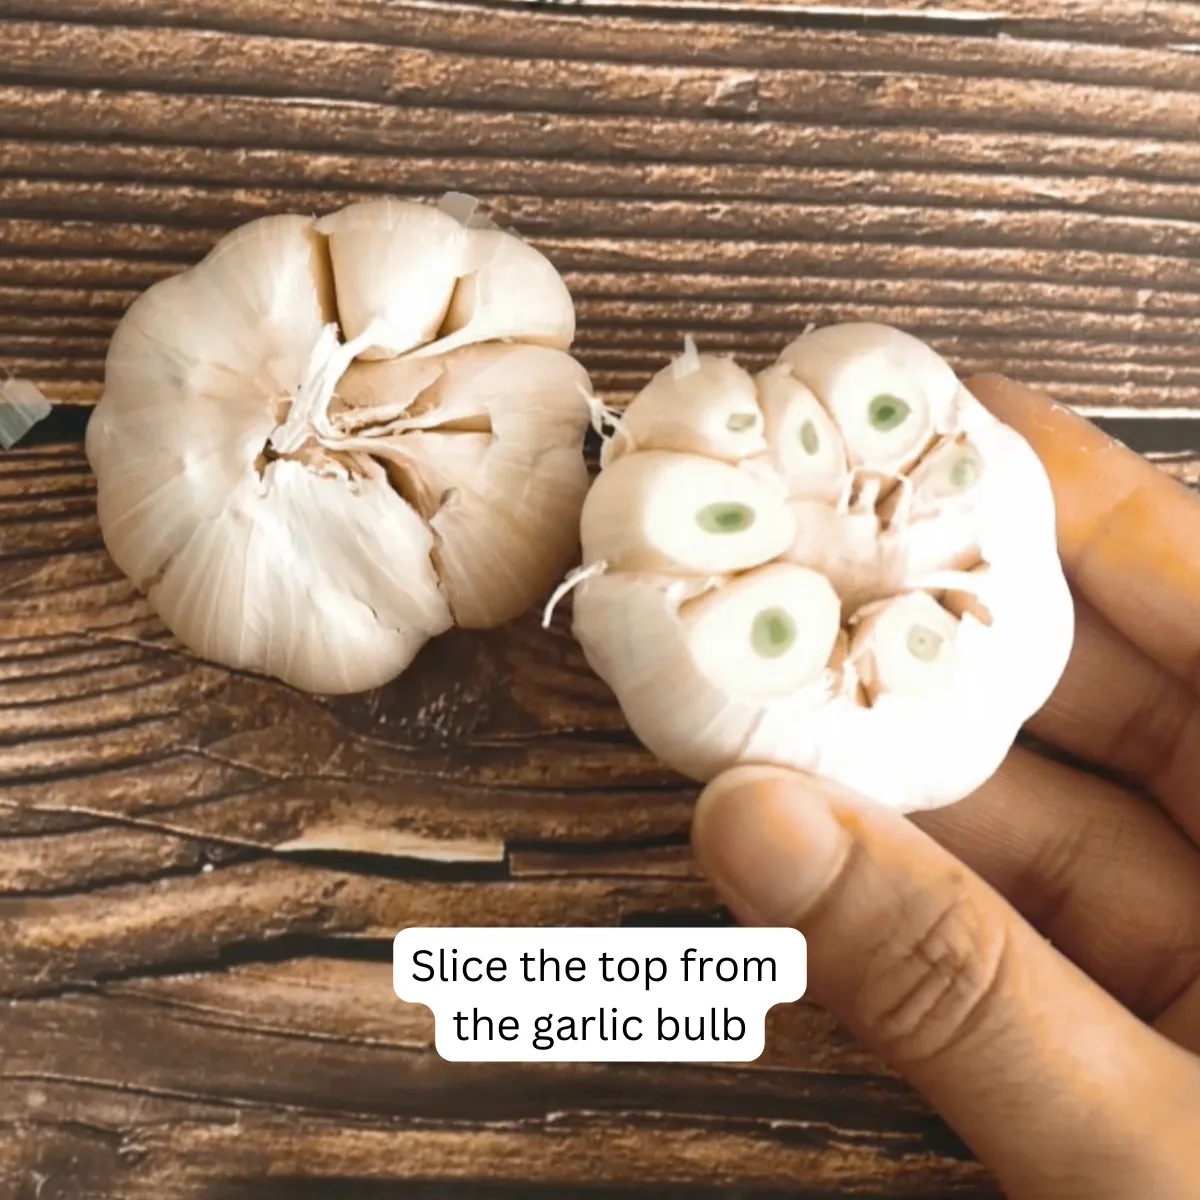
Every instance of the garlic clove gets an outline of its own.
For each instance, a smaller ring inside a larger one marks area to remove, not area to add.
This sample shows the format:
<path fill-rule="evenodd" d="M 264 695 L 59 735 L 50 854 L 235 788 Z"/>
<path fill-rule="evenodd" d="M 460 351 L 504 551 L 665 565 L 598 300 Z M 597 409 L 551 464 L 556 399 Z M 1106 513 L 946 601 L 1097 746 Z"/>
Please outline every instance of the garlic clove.
<path fill-rule="evenodd" d="M 809 388 L 797 380 L 787 363 L 779 363 L 759 373 L 756 380 L 773 466 L 786 483 L 790 495 L 797 500 L 838 501 L 847 486 L 848 470 L 845 446 L 837 426 Z"/>
<path fill-rule="evenodd" d="M 438 540 L 436 562 L 458 624 L 467 628 L 493 628 L 515 618 L 529 606 L 529 596 L 547 593 L 577 554 L 578 536 L 575 531 L 563 532 L 556 518 L 564 510 L 580 508 L 588 486 L 587 469 L 568 447 L 547 450 L 536 463 L 536 474 L 516 511 L 501 514 L 476 492 L 464 489 L 453 493 L 429 522 Z M 503 475 L 523 460 L 518 452 L 499 451 L 483 469 L 494 475 Z M 440 454 L 430 448 L 429 457 L 441 462 Z"/>
<path fill-rule="evenodd" d="M 460 225 L 452 216 L 431 205 L 388 197 L 351 205 L 320 219 L 315 228 L 328 239 L 336 287 L 341 328 L 347 341 L 359 337 L 374 324 L 381 330 L 379 343 L 358 355 L 365 360 L 388 358 L 422 345 L 435 338 L 449 308 L 461 267 Z"/>
<path fill-rule="evenodd" d="M 522 239 L 496 228 L 458 227 L 464 249 L 460 269 L 462 277 L 455 288 L 438 340 L 415 351 L 420 355 L 441 354 L 475 343 L 511 339 L 565 351 L 573 342 L 575 327 L 574 305 L 565 283 L 549 260 Z"/>
<path fill-rule="evenodd" d="M 332 427 L 344 432 L 382 432 L 421 409 L 422 399 L 446 371 L 440 359 L 417 359 L 405 357 L 381 361 L 357 361 L 351 364 L 338 382 L 329 410 Z"/>
<path fill-rule="evenodd" d="M 686 642 L 696 667 L 716 686 L 731 695 L 766 700 L 783 698 L 820 679 L 831 661 L 841 630 L 841 600 L 828 579 L 819 573 L 794 565 L 776 563 L 747 572 L 718 588 L 684 604 L 680 611 Z"/>
<path fill-rule="evenodd" d="M 254 221 L 222 239 L 193 271 L 158 282 L 134 301 L 110 341 L 105 370 L 105 398 L 90 417 L 86 438 L 87 455 L 98 480 L 97 503 L 106 545 L 118 567 L 141 586 L 160 572 L 168 558 L 180 550 L 195 525 L 220 515 L 229 494 L 251 473 L 267 439 L 304 375 L 311 351 L 332 309 L 328 264 L 310 218 L 279 216 Z"/>
<path fill-rule="evenodd" d="M 936 434 L 951 423 L 961 384 L 951 369 L 929 346 L 898 330 L 874 324 L 847 324 L 820 328 L 793 341 L 779 356 L 798 379 L 809 387 L 834 418 L 844 437 L 851 464 L 888 475 L 896 475 L 914 462 Z"/>
<path fill-rule="evenodd" d="M 881 694 L 904 695 L 949 688 L 954 676 L 956 639 L 960 623 L 926 592 L 917 591 L 883 602 L 879 608 L 857 624 L 852 632 L 849 656 L 871 701 L 875 702 Z"/>
<path fill-rule="evenodd" d="M 638 448 L 699 453 L 732 463 L 766 451 L 763 417 L 752 377 L 730 358 L 696 354 L 677 359 L 661 371 L 626 407 L 621 418 L 621 432 Z"/>
<path fill-rule="evenodd" d="M 675 578 L 617 573 L 589 577 L 573 594 L 573 631 L 592 670 L 618 696 L 623 713 L 634 735 L 665 764 L 689 778 L 707 779 L 738 760 L 765 708 L 762 703 L 728 694 L 701 672 L 688 650 L 679 611 L 681 604 L 705 590 L 702 584 Z"/>
<path fill-rule="evenodd" d="M 105 393 L 117 397 L 122 413 L 147 405 L 162 410 L 164 386 L 175 403 L 215 405 L 209 417 L 226 421 L 251 420 L 246 408 L 260 410 L 286 402 L 304 377 L 314 345 L 333 314 L 328 263 L 310 218 L 279 216 L 257 220 L 227 236 L 191 271 L 158 282 L 135 300 L 116 329 L 105 361 Z"/>
<path fill-rule="evenodd" d="M 382 683 L 404 669 L 427 639 L 451 626 L 451 618 L 430 559 L 433 538 L 418 517 L 379 474 L 362 480 L 355 495 L 337 478 L 319 476 L 293 460 L 277 460 L 268 466 L 270 487 L 263 491 L 247 479 L 233 492 L 219 518 L 200 523 L 148 595 L 174 634 L 204 657 L 267 674 L 304 689 L 324 693 L 358 692 Z"/>
<path fill-rule="evenodd" d="M 187 405 L 176 418 L 152 406 L 137 406 L 118 416 L 111 406 L 93 413 L 86 435 L 86 454 L 97 479 L 97 509 L 106 548 L 118 567 L 143 591 L 187 541 L 197 525 L 222 518 L 229 496 L 255 475 L 255 464 L 275 423 L 264 409 L 254 420 L 254 409 L 247 403 L 241 423 L 206 417 L 207 405 Z M 147 394 L 147 398 L 170 396 L 166 386 Z M 168 429 L 172 440 L 164 441 Z"/>
<path fill-rule="evenodd" d="M 981 451 L 962 436 L 940 439 L 881 504 L 878 511 L 888 527 L 887 540 L 896 544 L 905 561 L 904 578 L 911 580 L 944 569 L 966 569 L 979 561 L 978 510 L 986 495 L 986 465 Z"/>
<path fill-rule="evenodd" d="M 985 463 L 978 449 L 964 438 L 944 438 L 939 440 L 913 469 L 907 478 L 911 496 L 908 511 L 909 520 L 935 513 L 943 508 L 964 503 L 978 495 L 985 471 Z"/>
<path fill-rule="evenodd" d="M 420 395 L 412 413 L 393 422 L 390 435 L 376 440 L 360 437 L 345 444 L 352 449 L 370 449 L 393 464 L 436 537 L 434 557 L 457 624 L 467 627 L 492 627 L 515 617 L 528 606 L 530 594 L 542 594 L 560 577 L 579 548 L 578 527 L 561 519 L 562 512 L 579 512 L 588 487 L 588 473 L 579 448 L 590 417 L 584 397 L 590 390 L 586 371 L 566 353 L 538 346 L 476 345 L 452 352 L 438 360 L 441 373 Z M 357 380 L 396 377 L 399 364 L 368 364 Z M 377 394 L 389 394 L 381 384 Z"/>
<path fill-rule="evenodd" d="M 618 458 L 603 470 L 587 495 L 580 521 L 584 562 L 604 561 L 615 569 L 720 574 L 759 566 L 780 554 L 794 540 L 794 521 L 782 496 L 752 473 L 709 458 L 663 451 L 641 451 Z"/>

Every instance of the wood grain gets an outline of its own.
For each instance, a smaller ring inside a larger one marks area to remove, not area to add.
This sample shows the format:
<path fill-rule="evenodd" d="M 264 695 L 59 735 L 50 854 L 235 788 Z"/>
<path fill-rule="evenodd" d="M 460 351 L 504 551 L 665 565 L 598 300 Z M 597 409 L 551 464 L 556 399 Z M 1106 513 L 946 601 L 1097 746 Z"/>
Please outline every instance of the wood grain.
<path fill-rule="evenodd" d="M 693 791 L 639 748 L 559 620 L 544 632 L 532 614 L 502 633 L 446 635 L 397 683 L 372 695 L 328 701 L 196 661 L 171 639 L 103 552 L 81 438 L 113 326 L 139 291 L 195 261 L 232 225 L 269 212 L 326 210 L 364 196 L 469 190 L 554 259 L 578 300 L 580 357 L 608 398 L 628 398 L 690 335 L 759 367 L 806 323 L 866 317 L 903 325 L 936 344 L 963 373 L 1000 369 L 1114 416 L 1109 426 L 1188 482 L 1200 482 L 1192 422 L 1133 418 L 1200 407 L 1200 6 L 1179 0 L 884 0 L 807 5 L 766 0 L 546 0 L 1 0 L 0 5 L 0 369 L 36 378 L 62 406 L 19 450 L 0 455 L 0 1197 L 28 1200 L 720 1200 L 995 1197 L 988 1175 L 900 1081 L 803 1002 L 771 1013 L 766 1054 L 748 1068 L 446 1064 L 433 1052 L 431 1016 L 390 992 L 389 940 L 403 924 L 601 924 L 725 920 L 685 845 Z"/>
<path fill-rule="evenodd" d="M 952 5 L 953 18 L 917 3 L 881 4 L 865 18 L 853 6 L 498 4 L 200 0 L 24 0 L 4 6 L 0 76 L 0 366 L 40 379 L 58 399 L 87 403 L 98 394 L 106 336 L 138 290 L 194 260 L 230 225 L 271 211 L 318 211 L 383 191 L 430 197 L 450 187 L 473 191 L 556 260 L 579 300 L 581 357 L 606 395 L 626 398 L 690 333 L 759 365 L 805 323 L 866 316 L 912 327 L 968 371 L 1004 368 L 1083 406 L 1181 407 L 1193 403 L 1199 363 L 1192 334 L 1200 309 L 1197 225 L 1200 21 L 1192 4 L 1034 3 Z"/>

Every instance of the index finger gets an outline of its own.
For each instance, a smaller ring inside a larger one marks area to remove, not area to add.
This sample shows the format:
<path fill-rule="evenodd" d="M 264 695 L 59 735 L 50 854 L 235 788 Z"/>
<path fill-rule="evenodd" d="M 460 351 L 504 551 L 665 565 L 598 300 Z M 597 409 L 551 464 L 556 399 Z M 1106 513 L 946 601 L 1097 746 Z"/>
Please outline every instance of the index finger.
<path fill-rule="evenodd" d="M 1175 480 L 1083 418 L 1040 393 L 997 375 L 980 375 L 967 381 L 967 387 L 993 414 L 1026 438 L 1048 471 L 1056 505 L 1058 541 L 1064 567 L 1073 587 L 1147 655 L 1194 688 L 1200 683 L 1200 500 Z"/>

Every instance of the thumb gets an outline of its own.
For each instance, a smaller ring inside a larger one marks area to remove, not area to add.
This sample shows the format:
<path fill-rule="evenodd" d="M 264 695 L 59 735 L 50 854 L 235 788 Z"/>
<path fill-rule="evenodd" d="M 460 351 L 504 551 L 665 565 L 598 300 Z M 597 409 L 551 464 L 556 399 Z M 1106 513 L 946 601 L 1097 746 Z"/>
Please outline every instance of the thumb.
<path fill-rule="evenodd" d="M 1017 1198 L 1184 1195 L 1182 1171 L 1195 1152 L 1176 1113 L 1193 1110 L 1200 1095 L 1193 1063 L 1136 1019 L 1050 946 L 991 888 L 900 814 L 879 808 L 814 778 L 771 768 L 742 768 L 717 779 L 703 792 L 694 818 L 693 845 L 698 861 L 739 919 L 757 925 L 796 925 L 809 946 L 809 994 L 868 1045 L 906 1075 Z"/>

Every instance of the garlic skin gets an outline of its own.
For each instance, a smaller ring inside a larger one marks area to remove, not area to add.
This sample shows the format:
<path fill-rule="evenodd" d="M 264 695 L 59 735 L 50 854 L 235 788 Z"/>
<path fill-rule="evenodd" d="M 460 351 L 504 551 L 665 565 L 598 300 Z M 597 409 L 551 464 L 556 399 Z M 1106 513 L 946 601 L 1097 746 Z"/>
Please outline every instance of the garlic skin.
<path fill-rule="evenodd" d="M 722 398 L 707 394 L 696 408 L 695 453 L 683 455 L 678 407 L 670 431 L 670 454 L 644 426 L 605 466 L 584 503 L 581 524 L 584 570 L 575 578 L 573 631 L 589 663 L 614 693 L 634 734 L 668 766 L 702 783 L 738 764 L 770 763 L 816 774 L 905 813 L 953 804 L 994 774 L 1024 724 L 1048 699 L 1065 668 L 1074 638 L 1074 607 L 1057 551 L 1053 497 L 1046 472 L 1028 443 L 982 408 L 933 349 L 895 328 L 857 322 L 815 330 L 795 339 L 756 381 L 767 449 L 734 464 L 704 452 L 702 436 Z M 719 532 L 699 539 L 689 515 L 732 498 L 725 472 L 741 472 L 755 485 L 739 498 L 755 510 L 758 553 L 734 562 Z M 649 529 L 670 554 L 645 555 Z"/>
<path fill-rule="evenodd" d="M 455 624 L 484 628 L 502 624 L 525 609 L 556 581 L 577 551 L 579 514 L 589 483 L 582 447 L 593 401 L 587 372 L 567 351 L 574 337 L 574 306 L 555 268 L 531 246 L 492 225 L 460 220 L 444 207 L 388 198 L 350 206 L 320 219 L 287 214 L 255 220 L 223 237 L 200 263 L 139 295 L 120 322 L 108 349 L 103 394 L 88 424 L 86 450 L 97 480 L 100 529 L 115 564 L 143 591 L 172 634 L 200 657 L 326 695 L 369 690 L 398 676 L 428 640 Z"/>

